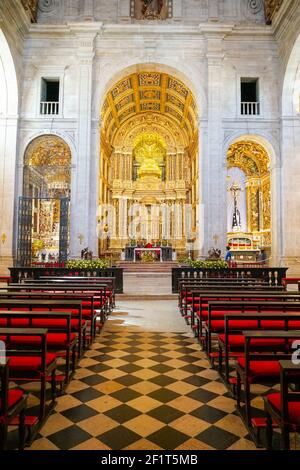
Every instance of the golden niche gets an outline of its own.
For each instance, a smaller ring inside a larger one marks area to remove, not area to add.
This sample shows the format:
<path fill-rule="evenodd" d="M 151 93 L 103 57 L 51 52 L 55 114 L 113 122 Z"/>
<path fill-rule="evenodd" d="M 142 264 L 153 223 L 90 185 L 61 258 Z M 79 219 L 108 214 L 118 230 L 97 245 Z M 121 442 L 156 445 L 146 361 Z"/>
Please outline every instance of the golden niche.
<path fill-rule="evenodd" d="M 134 145 L 134 150 L 133 152 L 137 169 L 137 180 L 152 181 L 162 180 L 162 170 L 165 163 L 166 149 L 166 145 L 163 139 L 157 133 L 141 133 L 136 139 Z"/>

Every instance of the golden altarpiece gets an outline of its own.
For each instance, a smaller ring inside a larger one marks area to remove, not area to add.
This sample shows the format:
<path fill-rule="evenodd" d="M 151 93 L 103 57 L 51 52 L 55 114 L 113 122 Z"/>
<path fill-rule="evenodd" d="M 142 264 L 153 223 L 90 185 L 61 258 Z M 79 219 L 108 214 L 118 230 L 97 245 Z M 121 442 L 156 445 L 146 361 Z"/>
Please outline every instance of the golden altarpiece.
<path fill-rule="evenodd" d="M 99 221 L 105 220 L 105 204 L 112 204 L 115 209 L 115 223 L 107 223 L 105 227 L 109 234 L 109 245 L 105 239 L 100 241 L 100 252 L 108 248 L 113 252 L 118 253 L 133 239 L 137 240 L 142 239 L 148 242 L 158 242 L 163 240 L 179 253 L 184 253 L 186 249 L 187 235 L 185 231 L 185 211 L 188 203 L 191 213 L 191 225 L 195 228 L 197 221 L 196 211 L 198 200 L 198 144 L 196 104 L 191 92 L 182 82 L 165 73 L 142 71 L 131 75 L 118 82 L 107 94 L 102 110 L 102 117 L 100 169 Z M 134 208 L 139 205 L 134 233 L 129 233 L 128 227 L 132 227 Z M 163 216 L 163 210 L 168 210 L 168 217 Z"/>
<path fill-rule="evenodd" d="M 249 246 L 241 244 L 240 249 L 245 249 L 250 247 L 255 250 L 264 247 L 268 252 L 271 247 L 271 199 L 269 157 L 263 146 L 255 142 L 249 141 L 240 141 L 231 145 L 228 151 L 227 158 L 227 165 L 228 169 L 238 167 L 245 175 L 246 182 L 245 184 L 246 200 L 247 230 L 244 232 L 228 232 L 228 242 L 234 244 L 234 240 L 248 240 Z"/>
<path fill-rule="evenodd" d="M 61 228 L 62 218 L 61 207 L 62 201 L 68 201 L 70 197 L 71 177 L 71 152 L 69 146 L 58 136 L 45 134 L 45 135 L 35 138 L 27 147 L 24 158 L 23 193 L 23 197 L 31 201 L 30 205 L 32 213 L 31 232 L 31 238 L 30 242 L 31 248 L 32 261 L 41 261 L 41 257 L 45 261 L 51 261 L 58 260 L 61 247 Z M 65 221 L 67 231 L 66 236 L 69 237 L 69 220 Z M 66 214 L 68 220 L 70 214 Z"/>

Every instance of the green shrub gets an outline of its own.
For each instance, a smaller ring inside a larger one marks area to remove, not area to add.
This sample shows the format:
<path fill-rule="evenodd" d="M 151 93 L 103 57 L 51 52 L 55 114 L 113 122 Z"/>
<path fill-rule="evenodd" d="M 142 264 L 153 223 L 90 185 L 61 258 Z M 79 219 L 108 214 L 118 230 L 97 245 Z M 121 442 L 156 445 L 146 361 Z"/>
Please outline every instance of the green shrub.
<path fill-rule="evenodd" d="M 79 269 L 77 270 L 86 269 L 91 269 L 89 270 L 96 269 L 104 269 L 109 268 L 110 264 L 109 260 L 103 259 L 87 260 L 83 260 L 79 259 L 81 260 L 68 260 L 65 266 L 69 269 Z"/>
<path fill-rule="evenodd" d="M 228 265 L 226 261 L 222 260 L 200 260 L 192 261 L 191 259 L 189 263 L 192 268 L 198 269 L 205 268 L 219 270 L 228 268 Z"/>

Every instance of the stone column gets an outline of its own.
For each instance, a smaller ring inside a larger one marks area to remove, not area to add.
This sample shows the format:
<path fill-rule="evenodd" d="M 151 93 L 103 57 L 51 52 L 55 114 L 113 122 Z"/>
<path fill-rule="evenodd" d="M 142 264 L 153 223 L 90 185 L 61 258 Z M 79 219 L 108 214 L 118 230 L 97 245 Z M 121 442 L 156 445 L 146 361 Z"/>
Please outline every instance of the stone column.
<path fill-rule="evenodd" d="M 208 77 L 208 115 L 206 155 L 201 154 L 201 158 L 206 158 L 207 160 L 205 164 L 207 172 L 206 195 L 203 191 L 204 216 L 207 227 L 205 231 L 204 244 L 202 250 L 202 254 L 207 255 L 208 250 L 211 246 L 215 246 L 215 240 L 217 240 L 217 246 L 224 252 L 227 238 L 226 215 L 226 158 L 223 153 L 222 122 L 222 100 L 223 96 L 222 89 L 222 69 L 224 53 L 223 50 L 223 36 L 217 33 L 207 33 L 207 55 Z"/>
<path fill-rule="evenodd" d="M 282 202 L 281 213 L 277 210 L 276 219 L 274 219 L 275 214 L 272 214 L 272 221 L 277 220 L 281 217 L 282 222 L 281 235 L 281 246 L 278 246 L 277 253 L 281 252 L 283 265 L 289 267 L 288 276 L 300 276 L 300 213 L 299 209 L 300 205 L 300 196 L 299 192 L 300 170 L 299 158 L 300 152 L 300 120 L 295 116 L 285 116 L 282 121 L 282 146 L 281 181 L 281 200 Z M 276 197 L 276 192 L 274 195 L 274 184 L 275 176 L 280 169 L 275 168 L 272 173 L 272 197 Z M 273 226 L 272 235 L 273 236 L 274 227 Z M 273 211 L 275 209 L 273 203 Z"/>
<path fill-rule="evenodd" d="M 94 53 L 94 42 L 96 35 L 95 31 L 88 31 L 76 31 L 78 44 L 77 49 L 78 75 L 79 86 L 78 87 L 78 121 L 77 138 L 78 158 L 76 164 L 76 176 L 75 183 L 71 186 L 76 189 L 71 193 L 71 225 L 70 248 L 70 255 L 74 257 L 79 256 L 82 248 L 79 242 L 79 235 L 83 236 L 85 246 L 92 245 L 95 250 L 95 237 L 90 238 L 89 226 L 91 221 L 91 217 L 96 219 L 97 213 L 90 215 L 90 200 L 91 184 L 90 180 L 91 140 L 91 111 L 92 89 L 92 77 Z M 94 176 L 98 178 L 98 174 Z"/>

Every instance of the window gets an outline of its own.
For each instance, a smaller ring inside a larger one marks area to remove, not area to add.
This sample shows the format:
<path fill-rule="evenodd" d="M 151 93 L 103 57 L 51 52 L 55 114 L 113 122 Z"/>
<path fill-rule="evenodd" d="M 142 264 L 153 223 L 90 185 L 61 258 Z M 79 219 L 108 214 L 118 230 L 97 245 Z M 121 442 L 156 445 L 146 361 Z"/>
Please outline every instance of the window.
<path fill-rule="evenodd" d="M 53 78 L 42 78 L 41 89 L 41 94 L 40 113 L 44 115 L 57 115 L 59 112 L 59 79 Z"/>
<path fill-rule="evenodd" d="M 259 89 L 259 78 L 241 78 L 241 115 L 260 115 Z"/>

